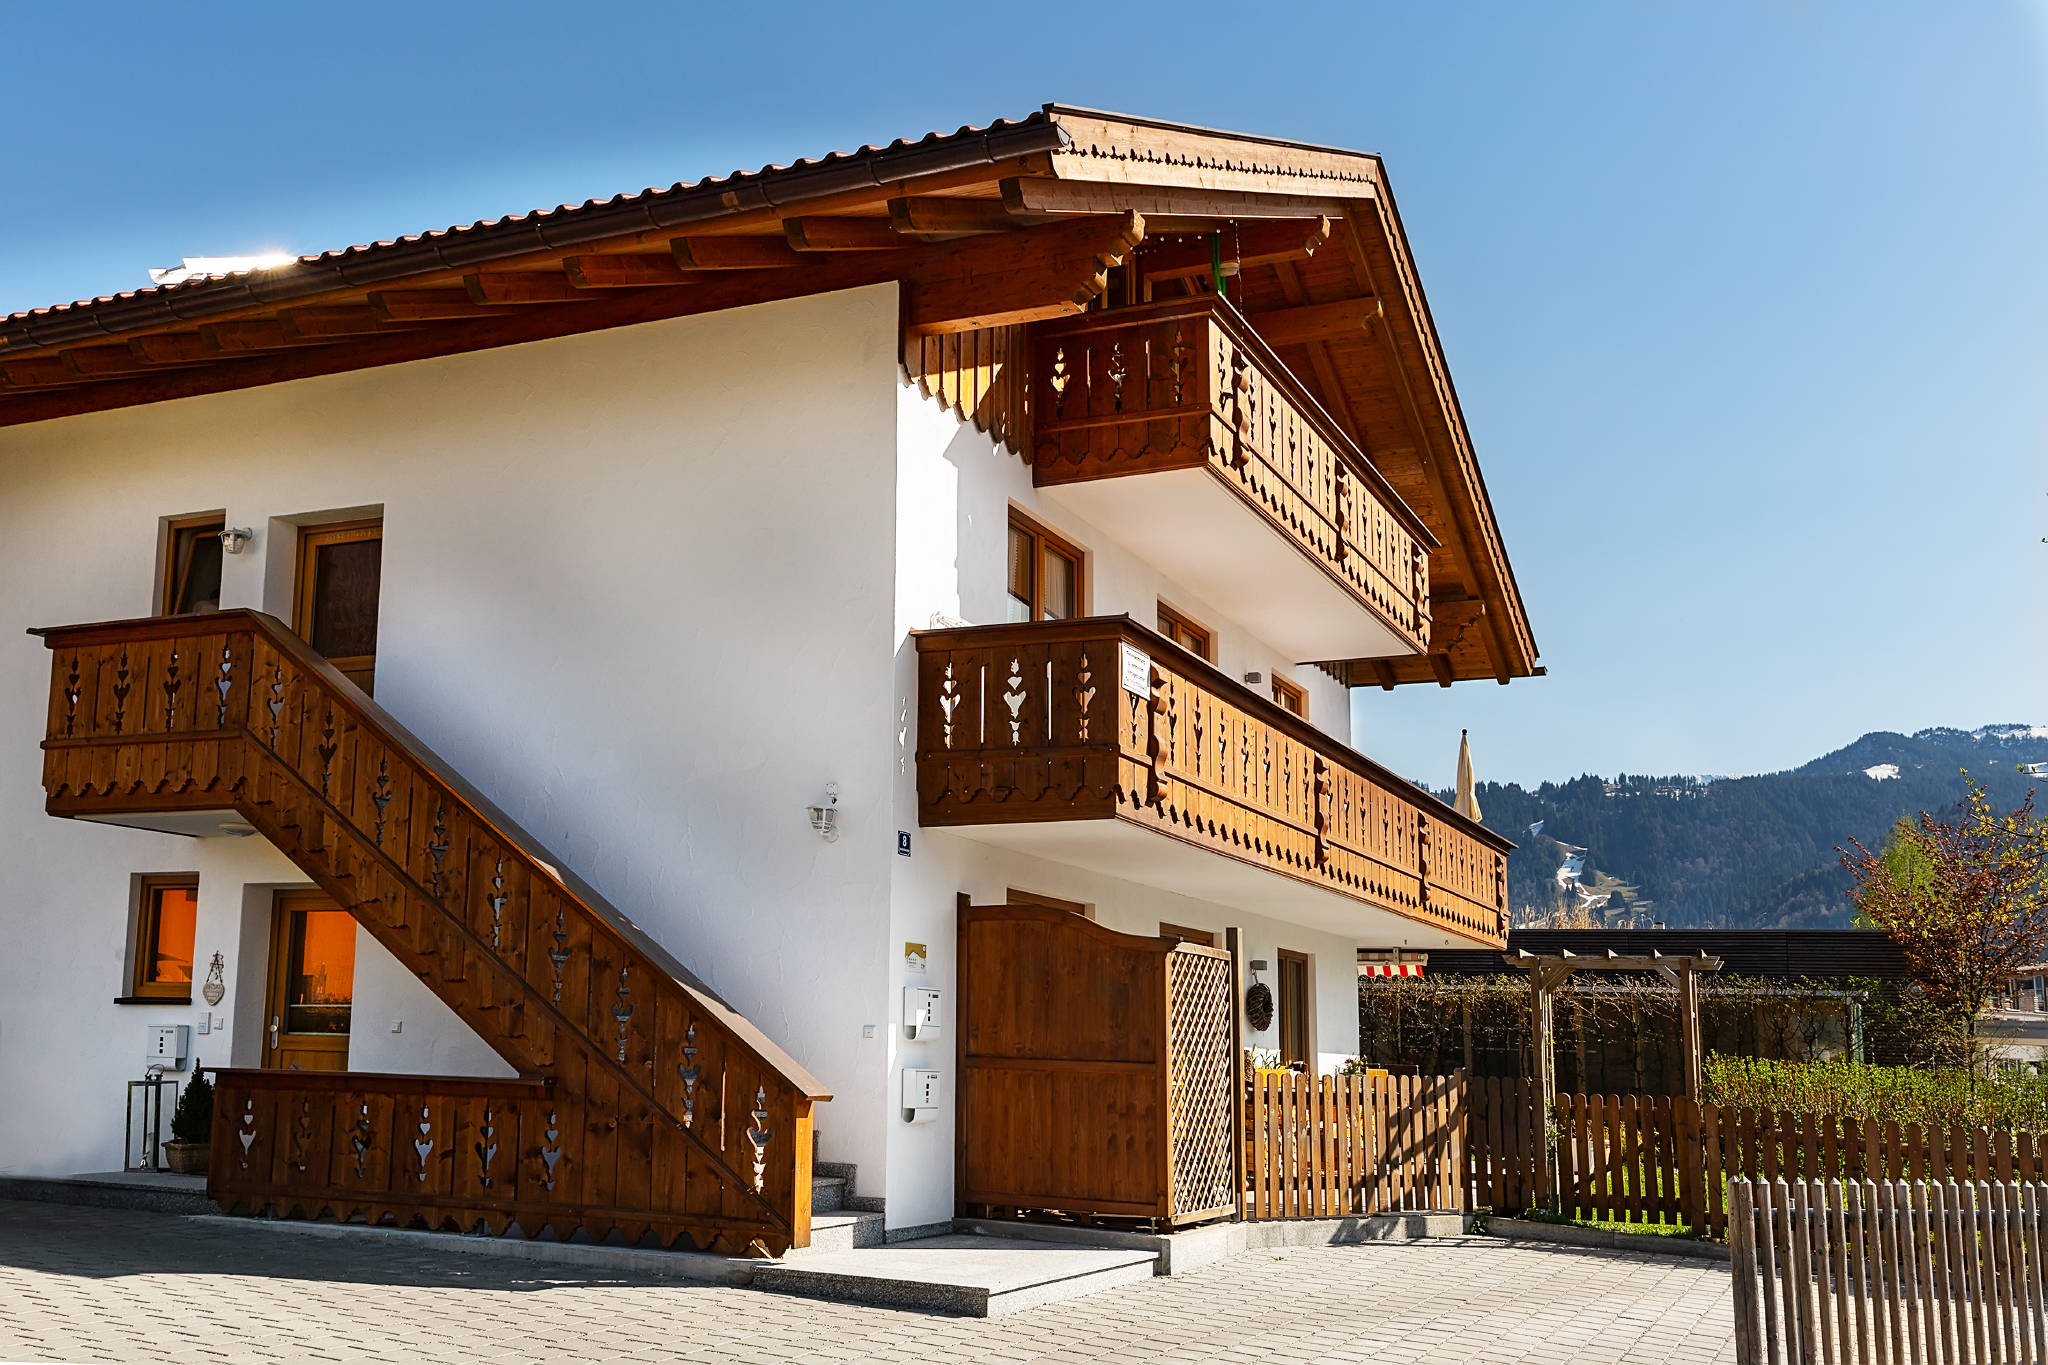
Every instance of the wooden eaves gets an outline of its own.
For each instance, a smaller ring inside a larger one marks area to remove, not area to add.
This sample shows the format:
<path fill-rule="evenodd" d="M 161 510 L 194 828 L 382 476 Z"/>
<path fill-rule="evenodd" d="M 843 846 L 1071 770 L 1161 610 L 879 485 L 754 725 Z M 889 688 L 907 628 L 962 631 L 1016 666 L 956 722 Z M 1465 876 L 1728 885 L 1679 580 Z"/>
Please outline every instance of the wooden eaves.
<path fill-rule="evenodd" d="M 1430 555 L 1433 631 L 1428 655 L 1332 665 L 1352 685 L 1512 678 L 1540 672 L 1534 641 L 1379 158 L 1363 154 L 1051 105 L 1028 119 L 311 257 L 273 270 L 189 282 L 0 319 L 0 426 L 219 392 L 891 281 L 904 283 L 908 330 L 946 333 L 1069 315 L 1105 297 L 1109 269 L 1122 263 L 1164 288 L 1202 287 L 1210 240 L 1232 266 L 1231 298 L 1441 544 Z"/>

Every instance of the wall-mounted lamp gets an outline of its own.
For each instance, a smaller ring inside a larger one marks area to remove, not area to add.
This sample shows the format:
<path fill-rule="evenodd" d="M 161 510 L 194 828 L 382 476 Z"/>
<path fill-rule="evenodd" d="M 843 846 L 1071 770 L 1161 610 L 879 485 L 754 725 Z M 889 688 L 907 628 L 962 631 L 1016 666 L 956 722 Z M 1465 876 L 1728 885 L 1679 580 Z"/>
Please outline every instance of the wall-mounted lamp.
<path fill-rule="evenodd" d="M 217 533 L 224 551 L 227 555 L 239 555 L 255 536 L 251 529 L 230 526 Z"/>
<path fill-rule="evenodd" d="M 838 783 L 827 783 L 824 799 L 820 803 L 807 806 L 812 829 L 828 843 L 836 841 L 839 835 L 837 824 L 840 789 Z"/>

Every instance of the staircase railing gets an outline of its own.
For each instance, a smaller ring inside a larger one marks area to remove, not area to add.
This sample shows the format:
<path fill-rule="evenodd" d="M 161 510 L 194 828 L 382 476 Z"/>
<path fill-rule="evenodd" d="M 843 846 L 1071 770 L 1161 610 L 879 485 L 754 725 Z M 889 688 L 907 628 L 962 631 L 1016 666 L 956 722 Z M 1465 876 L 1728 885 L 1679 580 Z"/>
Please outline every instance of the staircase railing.
<path fill-rule="evenodd" d="M 271 840 L 523 1075 L 547 1081 L 551 1118 L 532 1128 L 520 1109 L 518 1162 L 552 1167 L 560 1219 L 689 1238 L 701 1248 L 780 1250 L 808 1244 L 812 1103 L 831 1098 L 810 1074 L 561 864 L 273 617 L 243 610 L 39 630 L 54 658 L 44 773 L 48 812 L 58 816 L 232 811 Z M 294 1073 L 290 1084 L 228 1072 L 217 1094 L 216 1154 L 252 1114 L 268 1151 L 290 1150 L 298 1138 L 283 1125 L 313 1123 L 331 1156 L 351 1143 L 348 1109 L 310 1100 L 329 1086 Z M 228 1166 L 214 1165 L 217 1199 L 278 1208 L 275 1161 L 259 1183 L 230 1150 Z M 478 1195 L 462 1207 L 478 1221 L 538 1233 L 517 1211 Z M 343 1074 L 353 1103 L 398 1101 L 389 1079 Z M 442 1104 L 474 1109 L 473 1082 L 425 1080 Z M 421 1132 L 450 1161 L 477 1144 L 480 1117 L 447 1141 Z M 463 1219 L 423 1210 L 433 1224 Z"/>

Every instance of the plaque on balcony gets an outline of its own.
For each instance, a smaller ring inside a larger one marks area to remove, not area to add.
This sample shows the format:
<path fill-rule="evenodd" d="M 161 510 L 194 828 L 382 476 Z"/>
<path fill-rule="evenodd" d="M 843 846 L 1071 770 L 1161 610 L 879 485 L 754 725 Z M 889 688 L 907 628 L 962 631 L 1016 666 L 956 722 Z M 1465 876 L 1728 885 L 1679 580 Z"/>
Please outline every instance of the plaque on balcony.
<path fill-rule="evenodd" d="M 1128 643 L 1122 643 L 1120 648 L 1121 668 L 1121 684 L 1124 690 L 1141 695 L 1149 696 L 1151 692 L 1151 660 L 1148 654 Z"/>

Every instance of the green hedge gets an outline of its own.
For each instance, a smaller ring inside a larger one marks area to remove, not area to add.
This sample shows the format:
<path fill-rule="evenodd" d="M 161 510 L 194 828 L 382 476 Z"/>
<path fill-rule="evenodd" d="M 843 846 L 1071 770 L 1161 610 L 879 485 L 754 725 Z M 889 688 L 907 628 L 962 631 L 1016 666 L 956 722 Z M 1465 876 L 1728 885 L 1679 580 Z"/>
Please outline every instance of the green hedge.
<path fill-rule="evenodd" d="M 2048 1132 L 2048 1077 L 2010 1074 L 1985 1075 L 1958 1068 L 1919 1068 L 1861 1065 L 1840 1061 L 1794 1062 L 1714 1055 L 1706 1060 L 1704 1100 L 1717 1106 L 1796 1111 L 1926 1126 L 1973 1125 Z"/>

